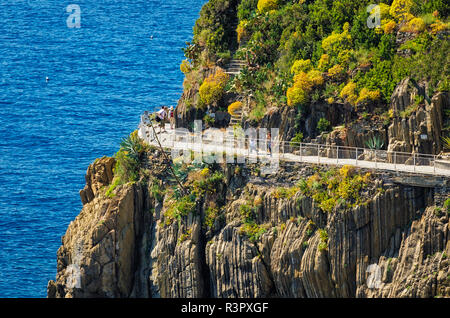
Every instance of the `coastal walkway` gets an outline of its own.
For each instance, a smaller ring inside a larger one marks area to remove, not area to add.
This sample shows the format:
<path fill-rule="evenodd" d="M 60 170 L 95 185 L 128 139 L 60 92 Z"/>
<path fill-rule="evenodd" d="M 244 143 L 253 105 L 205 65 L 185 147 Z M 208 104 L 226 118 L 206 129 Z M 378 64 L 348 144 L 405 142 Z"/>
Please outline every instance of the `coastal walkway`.
<path fill-rule="evenodd" d="M 434 155 L 415 153 L 395 152 L 382 150 L 319 144 L 287 142 L 275 140 L 271 140 L 272 156 L 267 150 L 267 140 L 253 139 L 257 147 L 250 152 L 249 140 L 244 137 L 236 137 L 230 138 L 231 135 L 217 136 L 211 131 L 207 130 L 203 132 L 201 141 L 197 141 L 193 134 L 170 129 L 170 126 L 166 126 L 166 132 L 155 134 L 147 119 L 142 116 L 138 129 L 139 136 L 151 145 L 158 146 L 171 150 L 201 152 L 205 154 L 226 154 L 226 156 L 238 156 L 245 157 L 251 162 L 266 162 L 276 160 L 290 162 L 298 162 L 339 166 L 350 165 L 362 168 L 408 173 L 422 175 L 450 177 L 450 160 Z"/>

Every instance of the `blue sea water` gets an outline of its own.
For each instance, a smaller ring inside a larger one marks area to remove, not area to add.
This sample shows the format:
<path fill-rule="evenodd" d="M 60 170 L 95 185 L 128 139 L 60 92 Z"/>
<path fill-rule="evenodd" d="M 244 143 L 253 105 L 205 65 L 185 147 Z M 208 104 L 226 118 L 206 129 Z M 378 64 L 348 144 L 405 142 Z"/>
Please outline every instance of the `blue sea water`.
<path fill-rule="evenodd" d="M 87 167 L 95 158 L 116 153 L 121 138 L 137 128 L 140 112 L 162 105 L 175 105 L 182 91 L 183 76 L 178 67 L 184 55 L 181 49 L 192 37 L 192 27 L 205 0 L 69 0 L 0 0 L 0 297 L 45 297 L 47 281 L 56 276 L 56 253 L 68 225 L 76 216 L 82 207 L 78 192 L 85 184 L 84 177 Z M 81 28 L 69 28 L 66 22 L 68 15 L 65 8 L 70 4 L 78 4 L 81 10 Z"/>

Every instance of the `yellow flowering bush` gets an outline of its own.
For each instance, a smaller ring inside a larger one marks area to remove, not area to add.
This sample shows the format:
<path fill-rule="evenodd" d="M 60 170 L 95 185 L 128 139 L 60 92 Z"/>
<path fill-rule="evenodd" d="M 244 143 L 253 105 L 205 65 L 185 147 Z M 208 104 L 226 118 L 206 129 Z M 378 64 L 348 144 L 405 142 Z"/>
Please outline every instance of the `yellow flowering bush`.
<path fill-rule="evenodd" d="M 438 19 L 435 23 L 431 24 L 431 30 L 430 32 L 434 35 L 435 35 L 440 32 L 445 31 L 447 28 L 448 30 L 448 24 L 446 24 L 442 22 L 439 20 Z"/>
<path fill-rule="evenodd" d="M 383 23 L 382 24 L 382 28 L 385 34 L 391 34 L 395 28 L 397 24 L 396 23 L 394 20 L 388 20 Z"/>
<path fill-rule="evenodd" d="M 405 20 L 409 20 L 410 14 L 410 10 L 413 5 L 413 0 L 394 0 L 391 6 L 390 7 L 389 14 L 393 17 L 398 21 Z"/>
<path fill-rule="evenodd" d="M 301 59 L 302 60 L 296 60 L 291 68 L 291 73 L 293 74 L 297 74 L 301 72 L 305 72 L 309 71 L 312 67 L 311 60 L 309 59 L 305 60 Z"/>
<path fill-rule="evenodd" d="M 242 102 L 238 101 L 237 101 L 233 103 L 228 106 L 228 113 L 231 115 L 235 115 L 235 112 L 240 109 L 242 108 Z"/>
<path fill-rule="evenodd" d="M 203 177 L 205 177 L 209 175 L 210 171 L 208 167 L 206 167 L 200 171 L 200 175 Z"/>
<path fill-rule="evenodd" d="M 255 207 L 261 206 L 263 202 L 263 198 L 262 200 L 261 196 L 257 195 L 258 196 L 255 196 L 253 203 Z"/>
<path fill-rule="evenodd" d="M 191 71 L 191 66 L 188 60 L 183 60 L 181 64 L 180 63 L 180 68 L 181 72 L 185 73 L 185 74 Z"/>
<path fill-rule="evenodd" d="M 418 33 L 422 32 L 426 29 L 426 25 L 423 19 L 421 18 L 413 18 L 405 25 L 401 28 L 400 29 L 401 32 L 405 32 Z"/>
<path fill-rule="evenodd" d="M 323 84 L 324 82 L 324 80 L 321 72 L 313 69 L 314 70 L 310 70 L 307 74 L 309 80 L 312 84 L 314 86 L 318 86 Z"/>
<path fill-rule="evenodd" d="M 342 33 L 338 33 L 334 31 L 331 35 L 325 38 L 322 42 L 322 48 L 323 48 L 325 52 L 334 54 L 336 55 L 343 50 L 351 47 L 352 40 L 351 36 L 348 31 L 349 29 L 349 24 L 345 23 L 343 28 L 343 32 Z"/>
<path fill-rule="evenodd" d="M 356 100 L 356 104 L 366 101 L 374 101 L 380 99 L 381 95 L 379 90 L 372 91 L 366 88 L 363 88 L 360 92 L 358 99 Z"/>
<path fill-rule="evenodd" d="M 258 9 L 260 13 L 264 13 L 269 11 L 277 9 L 278 5 L 278 0 L 259 0 L 257 6 Z"/>
<path fill-rule="evenodd" d="M 287 102 L 289 106 L 293 106 L 307 102 L 310 92 L 314 86 L 323 85 L 324 80 L 320 71 L 312 69 L 307 73 L 302 71 L 294 76 L 294 82 L 293 86 L 289 87 L 287 91 Z"/>
<path fill-rule="evenodd" d="M 384 3 L 379 3 L 380 11 L 381 19 L 385 19 L 389 17 L 390 17 L 390 6 Z"/>
<path fill-rule="evenodd" d="M 308 98 L 309 88 L 307 87 L 303 87 L 298 83 L 294 83 L 294 85 L 293 86 L 288 88 L 287 91 L 287 102 L 289 106 L 292 106 L 304 103 L 306 102 Z"/>
<path fill-rule="evenodd" d="M 199 89 L 199 94 L 202 101 L 207 104 L 211 104 L 218 101 L 221 98 L 228 80 L 228 76 L 222 69 L 218 69 L 214 74 L 212 74 L 205 79 Z"/>
<path fill-rule="evenodd" d="M 246 20 L 242 20 L 237 27 L 236 31 L 237 33 L 237 39 L 239 43 L 240 43 L 245 36 L 247 36 L 246 28 L 248 21 Z"/>
<path fill-rule="evenodd" d="M 338 60 L 341 65 L 348 65 L 352 59 L 354 55 L 355 52 L 353 50 L 349 49 L 345 49 L 338 53 Z"/>
<path fill-rule="evenodd" d="M 355 83 L 351 81 L 348 83 L 347 83 L 340 93 L 340 97 L 344 99 L 352 105 L 356 105 L 356 101 L 358 98 L 355 91 L 356 89 L 356 83 Z"/>
<path fill-rule="evenodd" d="M 330 66 L 330 58 L 328 54 L 323 54 L 319 60 L 318 65 L 318 69 L 322 71 L 323 71 L 327 70 Z"/>
<path fill-rule="evenodd" d="M 336 65 L 329 69 L 328 72 L 328 76 L 332 78 L 337 78 L 343 73 L 344 69 L 341 65 L 337 64 Z"/>

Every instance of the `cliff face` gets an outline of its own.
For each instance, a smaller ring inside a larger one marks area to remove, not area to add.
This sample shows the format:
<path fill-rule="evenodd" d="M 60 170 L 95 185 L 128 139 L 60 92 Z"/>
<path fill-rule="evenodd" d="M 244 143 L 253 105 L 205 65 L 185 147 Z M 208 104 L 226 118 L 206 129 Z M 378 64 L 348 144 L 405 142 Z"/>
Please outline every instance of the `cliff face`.
<path fill-rule="evenodd" d="M 256 177 L 250 168 L 236 169 L 232 166 L 225 166 L 226 181 L 213 193 L 197 198 L 194 212 L 169 222 L 167 211 L 170 206 L 167 195 L 162 199 L 152 193 L 150 183 L 145 181 L 121 186 L 115 189 L 113 198 L 105 196 L 101 190 L 91 201 L 85 203 L 80 215 L 72 222 L 62 240 L 62 245 L 58 252 L 58 271 L 56 281 L 49 281 L 48 297 L 412 297 L 450 296 L 449 231 L 449 214 L 434 207 L 435 189 L 389 184 L 384 184 L 385 175 L 378 175 L 368 191 L 369 201 L 350 209 L 338 208 L 328 213 L 320 209 L 315 201 L 298 191 L 289 196 L 280 196 L 275 193 L 280 181 L 293 183 L 301 177 L 313 174 L 313 168 L 298 166 L 284 166 L 276 176 Z M 265 229 L 256 239 L 244 233 L 241 207 L 249 202 L 256 207 L 255 221 L 258 226 Z M 106 158 L 93 164 L 88 170 L 87 180 L 91 180 L 91 186 L 112 172 L 104 169 Z M 205 225 L 208 208 L 219 197 L 226 198 L 218 216 L 210 226 Z M 165 168 L 158 154 L 150 154 L 147 163 L 157 167 L 151 171 L 149 179 L 160 175 Z M 326 247 L 323 247 L 323 230 L 327 232 Z M 370 192 L 383 187 L 384 191 Z M 93 171 L 102 172 L 93 177 Z"/>

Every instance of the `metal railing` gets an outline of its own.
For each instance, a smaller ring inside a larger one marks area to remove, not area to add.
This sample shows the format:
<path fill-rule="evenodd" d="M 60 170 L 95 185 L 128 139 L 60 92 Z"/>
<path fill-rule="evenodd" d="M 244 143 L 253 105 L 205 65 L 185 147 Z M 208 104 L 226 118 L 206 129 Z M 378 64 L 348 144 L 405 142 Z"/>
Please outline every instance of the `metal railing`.
<path fill-rule="evenodd" d="M 432 175 L 450 176 L 450 161 L 440 158 L 436 155 L 390 151 L 384 150 L 343 146 L 271 140 L 272 156 L 281 160 L 295 162 L 302 162 L 314 164 L 345 165 L 351 165 L 366 168 Z M 186 132 L 181 132 L 174 130 L 178 133 L 170 133 L 159 135 L 160 143 L 169 149 L 186 150 L 221 153 L 227 153 L 233 155 L 248 156 L 256 158 L 270 155 L 268 151 L 268 141 L 264 139 L 251 138 L 247 136 L 241 137 L 229 137 L 215 138 L 202 133 L 201 141 L 196 140 L 194 135 Z M 140 134 L 149 144 L 155 144 L 154 136 L 143 121 L 139 126 Z M 251 149 L 250 140 L 257 146 Z"/>

